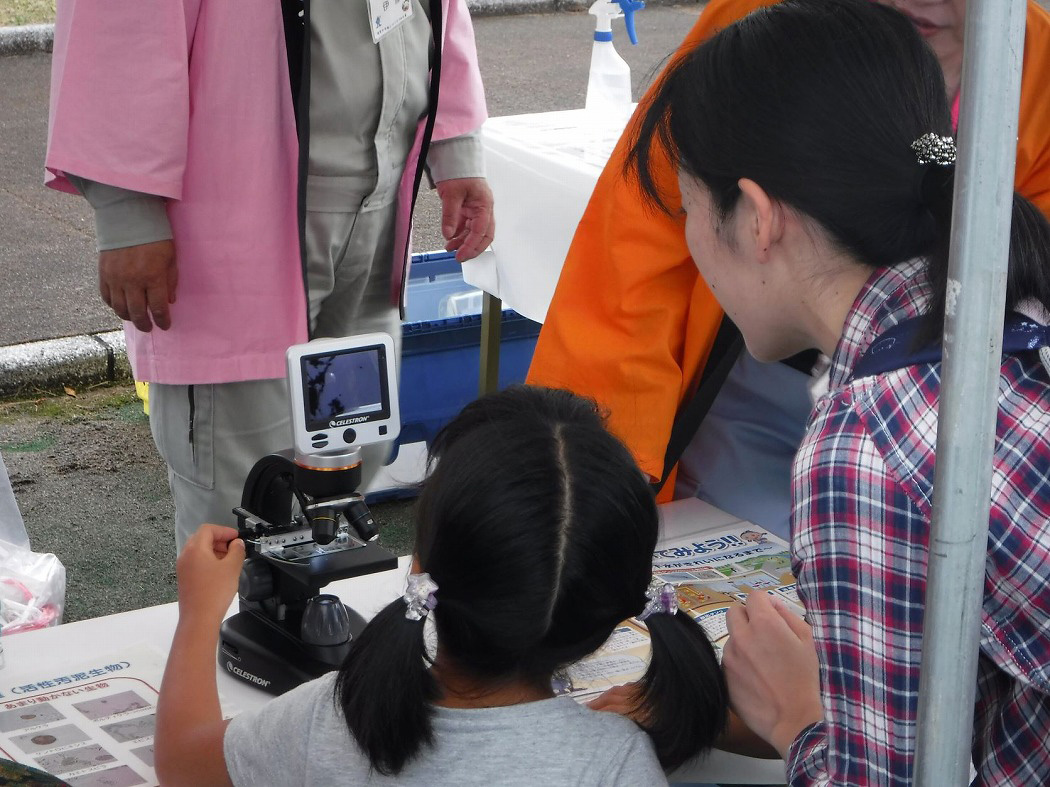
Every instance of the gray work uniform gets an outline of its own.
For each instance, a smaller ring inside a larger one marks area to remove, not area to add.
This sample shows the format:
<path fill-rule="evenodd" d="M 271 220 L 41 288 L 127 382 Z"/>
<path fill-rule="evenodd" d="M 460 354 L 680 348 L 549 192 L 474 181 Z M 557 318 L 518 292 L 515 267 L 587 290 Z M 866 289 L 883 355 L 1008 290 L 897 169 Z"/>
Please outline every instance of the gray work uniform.
<path fill-rule="evenodd" d="M 398 185 L 420 120 L 427 111 L 431 31 L 425 6 L 412 0 L 413 15 L 375 45 L 371 38 L 367 3 L 349 0 L 312 4 L 311 30 L 310 152 L 306 190 L 305 242 L 310 324 L 313 337 L 341 336 L 380 331 L 391 334 L 400 355 L 399 307 L 390 298 Z M 151 428 L 157 446 L 169 469 L 169 480 L 176 505 L 176 538 L 179 549 L 203 521 L 234 526 L 233 506 L 240 504 L 243 483 L 254 461 L 267 454 L 291 446 L 290 414 L 285 379 L 187 386 L 150 383 Z M 71 177 L 95 208 L 99 250 L 118 248 L 172 237 L 161 199 Z M 431 144 L 428 163 L 433 180 L 484 176 L 479 135 L 471 134 Z M 368 446 L 363 452 L 363 488 L 389 454 L 390 444 Z"/>

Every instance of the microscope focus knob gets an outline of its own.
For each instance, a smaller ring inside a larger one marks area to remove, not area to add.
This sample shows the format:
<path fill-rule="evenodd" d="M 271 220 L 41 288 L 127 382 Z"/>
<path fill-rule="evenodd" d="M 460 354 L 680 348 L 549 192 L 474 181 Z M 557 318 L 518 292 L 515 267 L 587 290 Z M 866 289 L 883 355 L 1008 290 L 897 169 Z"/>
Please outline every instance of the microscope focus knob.
<path fill-rule="evenodd" d="M 313 645 L 330 646 L 340 645 L 348 642 L 351 636 L 349 616 L 346 608 L 337 596 L 329 594 L 323 594 L 312 597 L 307 601 L 302 618 L 300 635 L 304 643 Z"/>
<path fill-rule="evenodd" d="M 244 561 L 238 584 L 238 593 L 240 597 L 248 601 L 259 601 L 274 596 L 274 580 L 272 568 L 263 560 L 255 558 Z"/>

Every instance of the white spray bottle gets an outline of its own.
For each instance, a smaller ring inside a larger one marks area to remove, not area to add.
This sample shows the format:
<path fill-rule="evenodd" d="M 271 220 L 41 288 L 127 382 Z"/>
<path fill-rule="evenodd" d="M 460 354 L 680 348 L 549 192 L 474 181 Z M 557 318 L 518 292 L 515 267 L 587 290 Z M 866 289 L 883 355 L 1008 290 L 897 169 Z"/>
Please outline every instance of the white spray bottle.
<path fill-rule="evenodd" d="M 611 111 L 621 112 L 632 104 L 630 67 L 615 50 L 611 25 L 613 19 L 623 16 L 628 34 L 632 44 L 638 44 L 634 23 L 634 13 L 644 7 L 642 0 L 597 0 L 589 7 L 589 13 L 597 17 L 585 105 L 586 110 Z"/>

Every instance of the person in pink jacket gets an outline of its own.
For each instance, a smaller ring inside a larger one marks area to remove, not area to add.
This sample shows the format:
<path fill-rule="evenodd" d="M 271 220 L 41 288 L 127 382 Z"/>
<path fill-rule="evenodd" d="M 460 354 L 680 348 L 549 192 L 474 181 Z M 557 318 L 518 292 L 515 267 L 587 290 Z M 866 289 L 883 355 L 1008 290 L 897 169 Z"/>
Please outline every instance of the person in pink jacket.
<path fill-rule="evenodd" d="M 151 429 L 170 473 L 179 548 L 202 521 L 232 525 L 245 477 L 256 458 L 291 445 L 284 359 L 286 347 L 315 337 L 386 331 L 400 341 L 399 306 L 406 274 L 412 208 L 425 162 L 443 203 L 442 231 L 462 261 L 486 248 L 493 234 L 492 197 L 483 176 L 478 130 L 487 115 L 466 0 L 407 0 L 401 3 L 287 0 L 261 6 L 249 0 L 179 0 L 154 5 L 128 0 L 58 0 L 46 169 L 50 187 L 85 195 L 95 209 L 101 296 L 125 322 L 129 358 L 137 380 L 150 381 Z M 383 462 L 388 445 L 364 454 L 366 479 Z"/>

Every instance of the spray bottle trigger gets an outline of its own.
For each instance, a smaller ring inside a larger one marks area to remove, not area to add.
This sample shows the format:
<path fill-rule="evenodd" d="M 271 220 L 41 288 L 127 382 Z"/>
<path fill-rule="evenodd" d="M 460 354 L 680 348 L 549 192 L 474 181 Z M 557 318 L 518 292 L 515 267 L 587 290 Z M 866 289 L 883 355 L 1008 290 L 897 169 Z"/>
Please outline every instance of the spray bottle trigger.
<path fill-rule="evenodd" d="M 634 21 L 634 12 L 644 9 L 645 3 L 641 0 L 616 0 L 620 7 L 624 16 L 626 29 L 630 40 L 633 45 L 637 45 L 638 41 Z"/>

